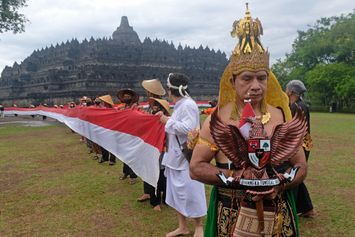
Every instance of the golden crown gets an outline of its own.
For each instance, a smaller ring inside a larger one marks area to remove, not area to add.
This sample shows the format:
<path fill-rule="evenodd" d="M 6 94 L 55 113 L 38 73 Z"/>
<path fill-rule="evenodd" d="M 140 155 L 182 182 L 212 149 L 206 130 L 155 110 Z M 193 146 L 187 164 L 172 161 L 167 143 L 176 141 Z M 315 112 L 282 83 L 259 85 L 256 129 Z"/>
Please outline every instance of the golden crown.
<path fill-rule="evenodd" d="M 239 41 L 233 52 L 231 59 L 231 66 L 233 69 L 233 74 L 237 75 L 238 74 L 244 71 L 261 71 L 263 70 L 267 72 L 269 71 L 269 55 L 268 51 L 264 49 L 260 41 L 260 37 L 263 33 L 263 29 L 260 21 L 258 18 L 254 19 L 251 17 L 250 12 L 248 8 L 248 3 L 246 3 L 246 14 L 244 18 L 236 21 L 233 24 L 233 29 L 231 33 L 231 37 L 238 37 Z"/>

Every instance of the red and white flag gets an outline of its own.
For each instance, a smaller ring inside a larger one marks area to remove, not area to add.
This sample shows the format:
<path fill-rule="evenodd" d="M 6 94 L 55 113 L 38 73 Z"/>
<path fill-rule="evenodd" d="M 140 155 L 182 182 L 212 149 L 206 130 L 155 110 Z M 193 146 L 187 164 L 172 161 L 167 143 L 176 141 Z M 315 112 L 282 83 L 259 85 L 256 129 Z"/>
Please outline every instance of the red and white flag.
<path fill-rule="evenodd" d="M 247 123 L 247 118 L 254 117 L 255 117 L 255 114 L 253 109 L 250 103 L 251 102 L 245 102 L 245 104 L 242 113 L 239 123 L 239 129 L 244 138 L 247 139 L 249 138 L 249 133 L 251 126 L 251 125 L 248 121 Z"/>
<path fill-rule="evenodd" d="M 163 150 L 165 135 L 165 130 L 164 125 L 160 122 L 159 117 L 141 112 L 133 109 L 123 110 L 119 111 L 115 109 L 89 107 L 61 108 L 50 108 L 41 106 L 36 108 L 5 108 L 5 115 L 11 115 L 15 114 L 22 115 L 44 115 L 55 119 L 65 124 L 74 131 L 103 147 L 129 166 L 132 170 L 146 182 L 155 187 L 156 187 L 160 172 L 159 163 L 159 158 L 160 154 Z"/>

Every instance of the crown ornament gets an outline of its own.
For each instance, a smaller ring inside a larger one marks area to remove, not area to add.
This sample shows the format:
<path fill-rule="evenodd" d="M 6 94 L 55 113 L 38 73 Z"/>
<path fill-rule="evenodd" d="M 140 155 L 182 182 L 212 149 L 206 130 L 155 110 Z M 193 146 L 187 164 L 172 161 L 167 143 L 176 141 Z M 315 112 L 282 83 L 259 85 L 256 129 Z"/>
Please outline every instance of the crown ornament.
<path fill-rule="evenodd" d="M 248 3 L 246 3 L 246 13 L 244 18 L 239 20 L 234 21 L 233 25 L 233 29 L 231 35 L 233 38 L 238 37 L 238 43 L 232 53 L 231 67 L 233 68 L 233 74 L 236 75 L 244 71 L 252 71 L 254 72 L 263 70 L 267 72 L 269 71 L 269 52 L 265 50 L 260 41 L 260 37 L 263 33 L 263 29 L 260 21 L 258 18 L 254 19 L 251 17 L 250 12 L 248 7 Z"/>

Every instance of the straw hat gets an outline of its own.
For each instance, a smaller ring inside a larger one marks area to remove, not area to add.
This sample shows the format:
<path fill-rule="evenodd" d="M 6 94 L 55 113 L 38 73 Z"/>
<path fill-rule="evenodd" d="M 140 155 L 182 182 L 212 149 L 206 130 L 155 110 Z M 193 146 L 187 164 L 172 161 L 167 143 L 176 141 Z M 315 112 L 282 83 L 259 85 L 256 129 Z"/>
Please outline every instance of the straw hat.
<path fill-rule="evenodd" d="M 162 96 L 166 94 L 166 92 L 161 83 L 159 79 L 151 79 L 149 80 L 143 80 L 142 83 L 143 88 L 149 92 L 156 95 Z"/>
<path fill-rule="evenodd" d="M 138 102 L 139 98 L 138 94 L 134 91 L 131 89 L 122 89 L 117 92 L 117 96 L 121 102 L 122 102 L 124 94 L 128 94 L 132 95 L 132 103 L 134 103 Z"/>
<path fill-rule="evenodd" d="M 170 114 L 170 106 L 168 101 L 161 99 L 150 97 L 149 100 L 149 104 L 151 104 L 156 101 L 157 102 Z"/>
<path fill-rule="evenodd" d="M 113 106 L 114 106 L 114 104 L 111 96 L 109 95 L 103 95 L 105 96 L 100 96 L 99 99 L 103 101 L 104 102 L 105 102 Z"/>

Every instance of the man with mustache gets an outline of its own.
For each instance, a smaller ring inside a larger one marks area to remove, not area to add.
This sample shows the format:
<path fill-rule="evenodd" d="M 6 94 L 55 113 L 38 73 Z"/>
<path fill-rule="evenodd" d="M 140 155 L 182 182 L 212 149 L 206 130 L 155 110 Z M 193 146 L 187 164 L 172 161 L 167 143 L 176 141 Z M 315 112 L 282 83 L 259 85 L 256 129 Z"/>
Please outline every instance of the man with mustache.
<path fill-rule="evenodd" d="M 306 163 L 302 148 L 297 146 L 291 147 L 295 155 L 282 165 L 275 165 L 274 170 L 264 169 L 251 174 L 252 161 L 247 150 L 241 150 L 236 139 L 226 139 L 221 142 L 214 139 L 222 136 L 236 137 L 240 140 L 241 129 L 237 132 L 235 131 L 246 118 L 250 124 L 260 126 L 262 132 L 259 136 L 272 139 L 275 127 L 280 126 L 286 121 L 291 119 L 291 114 L 288 105 L 288 98 L 283 92 L 276 78 L 269 68 L 269 53 L 262 46 L 259 37 L 262 33 L 262 27 L 260 21 L 252 18 L 247 7 L 246 16 L 233 24 L 232 36 L 237 36 L 239 40 L 237 45 L 222 76 L 219 97 L 219 105 L 215 112 L 205 121 L 200 133 L 190 164 L 190 176 L 194 179 L 214 186 L 211 193 L 205 236 L 298 236 L 296 213 L 293 213 L 294 203 L 292 197 L 287 190 L 301 183 L 306 175 Z M 241 178 L 260 174 L 260 177 L 248 180 L 262 183 L 276 180 L 271 178 L 271 174 L 281 174 L 295 167 L 299 170 L 294 174 L 292 182 L 281 182 L 271 187 L 257 187 L 268 191 L 259 191 L 251 190 L 241 183 Z M 254 136 L 252 128 L 242 138 L 250 146 L 249 138 Z M 240 163 L 231 161 L 232 156 L 243 157 L 248 157 Z M 237 154 L 225 154 L 226 146 L 234 148 Z M 248 107 L 251 112 L 252 116 L 244 118 L 244 108 Z M 217 123 L 225 129 L 218 130 L 213 126 Z M 266 176 L 270 175 L 270 179 L 260 178 Z M 255 152 L 256 156 L 260 153 L 260 149 Z M 211 164 L 213 157 L 216 165 Z M 246 226 L 242 223 L 251 223 Z M 216 121 L 217 117 L 221 122 Z M 231 134 L 226 134 L 227 130 Z M 223 179 L 229 177 L 227 181 Z"/>

